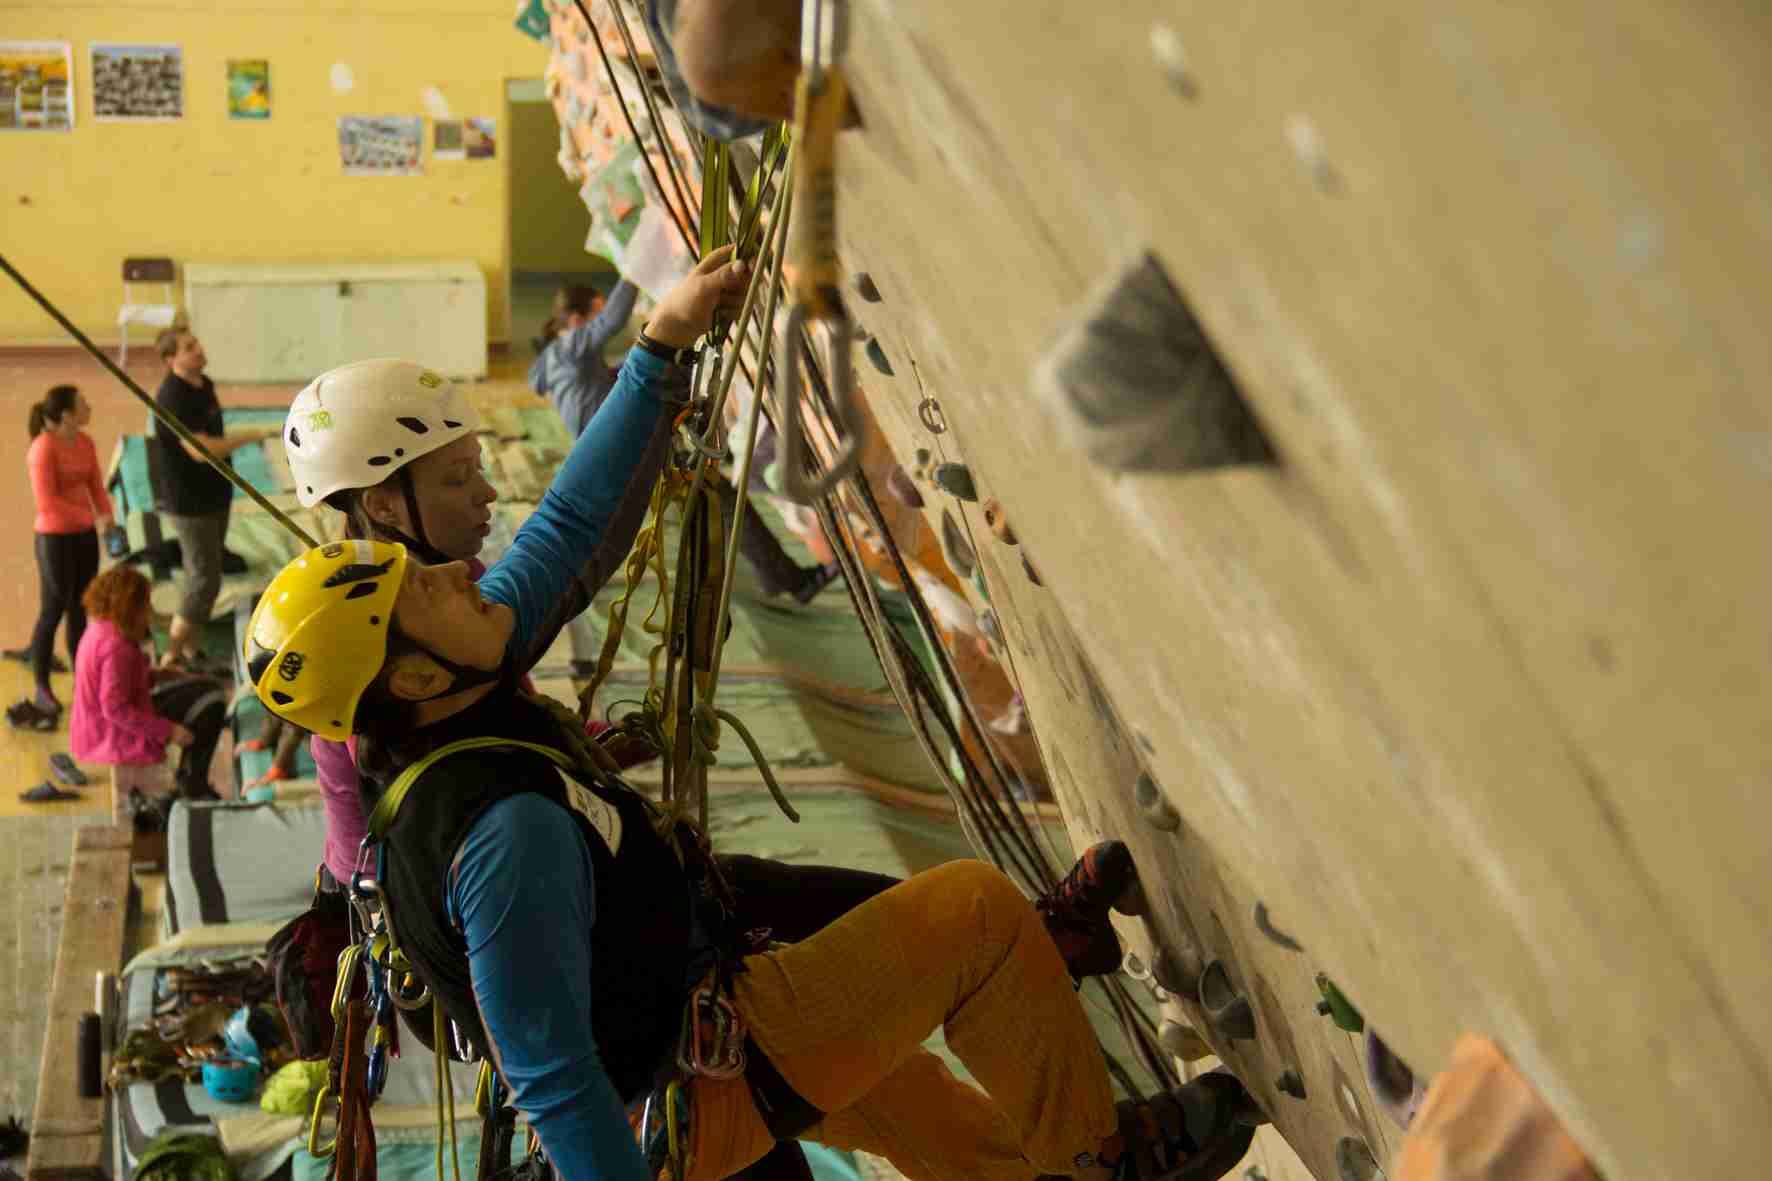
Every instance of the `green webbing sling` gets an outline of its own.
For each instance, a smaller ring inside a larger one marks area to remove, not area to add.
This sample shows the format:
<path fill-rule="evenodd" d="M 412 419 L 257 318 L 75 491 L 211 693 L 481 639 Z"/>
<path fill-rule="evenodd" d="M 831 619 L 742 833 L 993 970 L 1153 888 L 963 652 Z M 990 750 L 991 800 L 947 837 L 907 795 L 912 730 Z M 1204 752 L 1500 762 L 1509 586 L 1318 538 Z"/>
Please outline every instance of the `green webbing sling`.
<path fill-rule="evenodd" d="M 484 736 L 454 741 L 428 754 L 401 772 L 384 794 L 369 817 L 367 831 L 370 838 L 377 841 L 384 839 L 405 798 L 420 776 L 433 765 L 446 757 L 466 751 L 499 747 L 517 747 L 546 756 L 564 771 L 574 773 L 580 770 L 576 762 L 557 749 L 540 744 L 502 737 Z"/>

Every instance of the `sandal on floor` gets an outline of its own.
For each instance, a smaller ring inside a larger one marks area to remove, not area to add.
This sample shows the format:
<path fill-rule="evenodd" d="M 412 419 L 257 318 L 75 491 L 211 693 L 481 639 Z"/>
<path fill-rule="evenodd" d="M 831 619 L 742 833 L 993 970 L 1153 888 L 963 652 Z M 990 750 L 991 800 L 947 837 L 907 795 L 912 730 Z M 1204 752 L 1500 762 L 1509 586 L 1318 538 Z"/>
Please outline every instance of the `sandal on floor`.
<path fill-rule="evenodd" d="M 22 700 L 7 708 L 7 720 L 17 729 L 39 732 L 53 732 L 57 727 L 60 718 L 59 712 L 45 711 L 29 700 Z"/>
<path fill-rule="evenodd" d="M 36 803 L 53 802 L 82 799 L 81 793 L 60 789 L 46 781 L 19 795 L 19 799 L 23 802 Z"/>
<path fill-rule="evenodd" d="M 61 751 L 50 754 L 48 761 L 52 775 L 63 783 L 73 786 L 87 786 L 90 779 L 75 763 L 69 754 Z"/>

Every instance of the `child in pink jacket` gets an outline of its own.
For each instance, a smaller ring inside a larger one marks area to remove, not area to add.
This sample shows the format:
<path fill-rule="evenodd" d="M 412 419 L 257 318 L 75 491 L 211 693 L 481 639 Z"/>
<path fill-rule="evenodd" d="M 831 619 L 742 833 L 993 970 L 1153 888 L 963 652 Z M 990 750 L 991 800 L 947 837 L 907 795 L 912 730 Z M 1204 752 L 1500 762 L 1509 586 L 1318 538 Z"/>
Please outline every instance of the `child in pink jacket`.
<path fill-rule="evenodd" d="M 176 775 L 179 792 L 186 799 L 217 799 L 208 781 L 208 769 L 224 721 L 227 693 L 217 681 L 154 669 L 142 646 L 149 629 L 149 583 L 143 575 L 129 566 L 116 566 L 94 578 L 83 597 L 89 622 L 76 654 L 74 698 L 70 726 L 72 755 L 81 762 L 118 765 L 149 765 L 161 762 L 170 743 L 184 748 Z"/>

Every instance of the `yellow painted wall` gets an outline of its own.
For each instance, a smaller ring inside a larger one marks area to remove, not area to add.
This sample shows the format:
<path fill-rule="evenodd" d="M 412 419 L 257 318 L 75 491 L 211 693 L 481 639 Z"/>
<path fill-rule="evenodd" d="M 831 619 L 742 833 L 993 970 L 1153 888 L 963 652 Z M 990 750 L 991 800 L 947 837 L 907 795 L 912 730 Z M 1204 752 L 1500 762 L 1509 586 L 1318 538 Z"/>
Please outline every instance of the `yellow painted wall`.
<path fill-rule="evenodd" d="M 520 272 L 608 272 L 610 263 L 583 250 L 591 219 L 574 186 L 566 181 L 558 165 L 558 120 L 551 102 L 512 102 L 504 142 L 508 150 L 511 175 L 511 268 Z"/>
<path fill-rule="evenodd" d="M 486 273 L 490 338 L 508 338 L 503 301 L 507 172 L 501 160 L 431 160 L 428 117 L 423 177 L 346 177 L 338 163 L 336 120 L 340 115 L 425 115 L 421 92 L 435 85 L 457 116 L 502 117 L 504 78 L 537 75 L 545 67 L 546 47 L 513 29 L 509 0 L 177 0 L 76 6 L 0 2 L 0 37 L 73 42 L 77 116 L 75 130 L 62 134 L 0 133 L 0 249 L 81 327 L 100 341 L 115 340 L 121 261 L 128 255 L 164 255 L 186 261 L 472 259 Z M 95 123 L 88 46 L 93 41 L 179 44 L 185 53 L 185 117 L 170 123 Z M 228 58 L 269 59 L 274 113 L 267 121 L 230 120 L 226 111 L 225 69 Z M 8 282 L 0 292 L 0 343 L 64 342 L 55 325 Z M 329 74 L 340 61 L 354 72 L 354 90 L 335 94 Z"/>

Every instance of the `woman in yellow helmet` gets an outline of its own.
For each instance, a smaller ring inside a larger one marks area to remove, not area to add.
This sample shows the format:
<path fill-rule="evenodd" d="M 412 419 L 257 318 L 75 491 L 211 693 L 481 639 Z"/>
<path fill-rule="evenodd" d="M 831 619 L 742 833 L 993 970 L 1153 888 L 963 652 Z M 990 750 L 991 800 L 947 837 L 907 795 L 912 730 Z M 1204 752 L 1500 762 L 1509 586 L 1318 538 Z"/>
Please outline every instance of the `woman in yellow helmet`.
<path fill-rule="evenodd" d="M 688 1177 L 711 1181 L 748 1166 L 781 1141 L 803 1138 L 884 1154 L 913 1177 L 1029 1178 L 1062 1173 L 1108 1181 L 1217 1178 L 1238 1162 L 1261 1115 L 1235 1078 L 1213 1073 L 1142 1107 L 1115 1106 L 1099 1049 L 1060 952 L 1035 910 L 1003 874 L 977 861 L 953 862 L 883 892 L 798 944 L 759 952 L 744 945 L 705 842 L 620 783 L 573 758 L 570 727 L 514 683 L 533 655 L 582 605 L 570 584 L 596 556 L 637 464 L 687 380 L 676 362 L 743 285 L 743 270 L 715 254 L 659 305 L 611 393 L 508 553 L 476 584 L 462 563 L 423 566 L 398 544 L 354 540 L 310 551 L 272 581 L 249 625 L 244 656 L 258 695 L 273 712 L 330 739 L 358 733 L 367 789 L 378 796 L 369 831 L 380 847 L 379 889 L 397 942 L 467 1043 L 489 1057 L 566 1181 L 650 1178 L 653 1168 L 637 1148 L 623 1110 L 674 1068 L 685 1078 Z M 985 1090 L 963 1085 L 919 1045 L 939 1025 Z M 1111 897 L 1094 888 L 1087 903 L 1102 923 Z M 475 737 L 497 740 L 432 758 L 445 745 Z"/>

